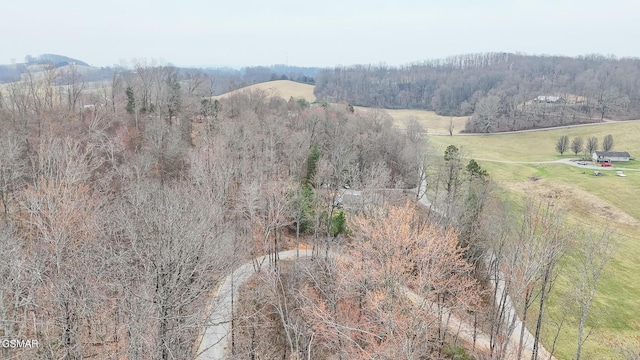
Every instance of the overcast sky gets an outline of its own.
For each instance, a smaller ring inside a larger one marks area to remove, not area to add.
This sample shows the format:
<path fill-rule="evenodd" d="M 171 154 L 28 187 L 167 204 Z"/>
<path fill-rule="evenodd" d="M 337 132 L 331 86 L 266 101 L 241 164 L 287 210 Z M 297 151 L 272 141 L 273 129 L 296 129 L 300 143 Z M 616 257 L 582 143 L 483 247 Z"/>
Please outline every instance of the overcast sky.
<path fill-rule="evenodd" d="M 84 0 L 33 0 L 29 1 L 4 1 L 0 6 L 0 64 L 23 61 L 25 56 L 52 53 L 73 57 L 95 66 L 109 66 L 136 58 L 155 59 L 181 66 L 239 66 L 284 64 L 303 66 L 326 66 L 382 63 L 397 65 L 461 54 L 484 52 L 519 52 L 527 54 L 580 55 L 596 53 L 621 57 L 640 57 L 640 0 L 438 0 L 396 0 L 392 1 L 336 0 L 315 1 L 287 0 L 173 0 L 109 0 L 97 2 Z"/>

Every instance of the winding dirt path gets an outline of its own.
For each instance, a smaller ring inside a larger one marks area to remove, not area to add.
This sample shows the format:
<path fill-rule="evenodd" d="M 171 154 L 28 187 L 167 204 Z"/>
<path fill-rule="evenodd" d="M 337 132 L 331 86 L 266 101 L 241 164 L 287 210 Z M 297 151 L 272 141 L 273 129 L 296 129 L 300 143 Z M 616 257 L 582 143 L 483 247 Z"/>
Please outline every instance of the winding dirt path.
<path fill-rule="evenodd" d="M 509 338 L 509 344 L 506 350 L 506 359 L 517 359 L 517 350 L 519 346 L 522 329 L 524 328 L 522 359 L 530 359 L 535 341 L 535 337 L 526 327 L 519 317 L 517 311 L 514 306 L 510 295 L 506 293 L 505 312 L 506 310 L 505 321 L 505 326 L 513 323 L 515 326 Z M 496 298 L 501 299 L 506 291 L 504 277 L 500 271 L 497 279 L 491 279 L 491 285 L 497 284 Z M 417 200 L 419 204 L 444 216 L 444 214 L 437 208 L 424 196 Z M 540 342 L 538 348 L 539 359 L 543 359 L 556 360 L 544 347 Z M 471 327 L 467 324 L 462 323 L 458 325 L 468 336 Z M 422 192 L 426 185 L 424 180 L 420 185 L 419 192 Z M 493 256 L 492 252 L 485 261 L 490 262 Z M 485 334 L 480 334 L 484 337 L 489 337 Z M 487 339 L 486 349 L 489 348 Z M 561 162 L 562 160 L 553 162 Z"/>

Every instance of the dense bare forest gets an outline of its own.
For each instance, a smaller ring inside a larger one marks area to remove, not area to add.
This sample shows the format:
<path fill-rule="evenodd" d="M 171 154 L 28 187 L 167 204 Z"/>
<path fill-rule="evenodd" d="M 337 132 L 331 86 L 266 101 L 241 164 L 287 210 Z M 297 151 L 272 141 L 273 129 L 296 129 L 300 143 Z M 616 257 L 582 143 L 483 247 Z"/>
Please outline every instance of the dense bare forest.
<path fill-rule="evenodd" d="M 344 233 L 343 212 L 331 205 L 344 184 L 363 189 L 414 187 L 418 180 L 416 157 L 421 145 L 392 130 L 390 119 L 382 114 L 370 118 L 358 117 L 341 108 L 308 108 L 306 103 L 269 97 L 261 92 L 242 93 L 219 101 L 211 101 L 211 79 L 158 64 L 138 63 L 114 73 L 110 85 L 87 90 L 84 78 L 71 66 L 30 73 L 24 81 L 9 83 L 2 89 L 0 107 L 0 192 L 2 216 L 0 236 L 5 256 L 1 270 L 0 313 L 2 337 L 39 339 L 40 348 L 28 350 L 2 349 L 4 358 L 194 358 L 196 349 L 195 340 L 206 324 L 209 299 L 219 277 L 237 261 L 292 245 L 283 241 L 283 233 L 299 230 L 318 246 Z M 318 170 L 308 171 L 310 157 Z"/>
<path fill-rule="evenodd" d="M 640 79 L 640 59 L 617 59 L 597 55 L 577 57 L 540 56 L 500 53 L 488 53 L 456 56 L 445 59 L 417 63 L 397 67 L 378 65 L 342 67 L 324 70 L 317 76 L 316 95 L 328 101 L 346 101 L 354 105 L 395 109 L 421 109 L 432 110 L 442 115 L 461 116 L 472 116 L 465 130 L 471 132 L 491 132 L 517 130 L 600 121 L 606 118 L 621 119 L 640 118 L 640 90 L 637 85 Z"/>
<path fill-rule="evenodd" d="M 509 303 L 526 317 L 532 305 L 538 307 L 536 339 L 540 338 L 546 298 L 570 238 L 559 211 L 534 201 L 512 217 L 492 194 L 494 187 L 486 171 L 453 145 L 442 154 L 431 152 L 418 122 L 411 122 L 403 133 L 394 129 L 389 115 L 379 110 L 355 115 L 347 105 L 311 104 L 303 100 L 274 98 L 260 91 L 242 92 L 218 100 L 211 98 L 214 78 L 153 62 L 136 62 L 113 73 L 109 83 L 90 88 L 73 65 L 30 73 L 21 81 L 5 84 L 0 91 L 0 241 L 5 260 L 0 263 L 0 335 L 5 339 L 38 339 L 39 347 L 27 349 L 1 348 L 3 359 L 45 359 L 192 359 L 198 356 L 198 339 L 207 325 L 215 289 L 236 265 L 269 254 L 269 264 L 256 264 L 256 277 L 244 288 L 236 312 L 230 355 L 236 358 L 397 358 L 450 358 L 461 352 L 501 360 L 509 351 L 528 352 L 523 340 L 508 340 L 517 327 Z M 277 252 L 301 245 L 312 249 L 313 260 L 278 261 Z M 463 341 L 449 323 L 455 316 L 474 329 L 473 341 Z M 487 337 L 487 347 L 478 346 L 475 333 Z M 501 286 L 512 291 L 509 302 Z"/>

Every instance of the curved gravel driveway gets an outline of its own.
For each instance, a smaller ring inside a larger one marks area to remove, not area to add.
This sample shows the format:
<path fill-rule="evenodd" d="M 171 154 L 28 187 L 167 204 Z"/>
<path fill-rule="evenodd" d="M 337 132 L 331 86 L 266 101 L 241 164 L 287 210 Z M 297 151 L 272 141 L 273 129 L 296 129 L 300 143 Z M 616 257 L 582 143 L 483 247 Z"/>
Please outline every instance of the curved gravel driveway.
<path fill-rule="evenodd" d="M 255 272 L 255 264 L 262 264 L 268 261 L 268 256 L 263 256 L 251 260 L 236 268 L 224 280 L 217 291 L 213 301 L 213 312 L 209 318 L 209 325 L 202 336 L 198 352 L 198 360 L 222 360 L 227 357 L 229 341 L 228 336 L 231 329 L 231 321 L 233 313 L 232 302 L 238 295 L 238 288 L 248 280 Z M 507 359 L 514 359 L 519 343 L 519 335 L 524 324 L 519 318 L 509 295 L 507 293 L 506 312 L 507 324 L 513 320 L 515 324 L 515 328 L 510 337 L 510 345 L 506 352 Z M 474 343 L 474 327 L 452 314 L 449 323 L 449 329 L 462 340 L 470 343 Z M 299 255 L 301 257 L 311 257 L 311 250 L 293 250 L 278 252 L 279 260 L 292 259 Z M 533 348 L 534 340 L 533 335 L 525 326 L 523 359 L 528 359 Z M 490 349 L 489 335 L 479 330 L 475 332 L 475 343 L 477 349 Z M 502 278 L 491 281 L 497 284 L 497 297 L 501 298 L 505 289 L 504 282 Z M 405 289 L 406 295 L 414 301 L 428 301 L 409 289 Z M 543 346 L 539 343 L 539 353 L 540 359 L 554 359 Z M 423 196 L 419 201 L 420 204 L 434 210 L 439 211 Z M 566 162 L 574 166 L 568 158 L 549 162 L 531 162 L 532 164 L 539 163 L 551 163 Z M 574 164 L 576 166 L 589 168 L 589 166 Z M 333 256 L 341 256 L 336 254 L 329 254 Z M 594 168 L 600 167 L 590 166 Z"/>
<path fill-rule="evenodd" d="M 232 307 L 232 295 L 235 299 L 238 294 L 238 288 L 255 273 L 254 266 L 255 262 L 262 263 L 267 262 L 267 257 L 263 256 L 247 262 L 234 270 L 232 274 L 226 277 L 218 290 L 214 299 L 214 312 L 210 315 L 209 320 L 211 325 L 207 327 L 202 337 L 198 353 L 198 360 L 222 360 L 227 358 L 229 341 L 228 336 L 231 329 Z M 472 325 L 452 314 L 448 323 L 450 331 L 458 336 L 462 340 L 471 344 L 474 342 L 474 329 Z M 507 350 L 507 359 L 513 359 L 518 346 L 520 330 L 523 324 L 518 317 L 509 297 L 507 303 L 508 319 L 516 318 L 516 326 L 510 338 L 511 345 Z M 490 348 L 490 336 L 478 329 L 475 333 L 475 345 L 477 349 L 486 350 Z M 525 335 L 523 359 L 528 359 L 533 348 L 534 336 L 525 328 Z M 279 259 L 283 260 L 295 258 L 298 251 L 293 250 L 278 252 Z M 416 302 L 429 301 L 409 289 L 405 289 L 407 296 Z M 540 359 L 550 359 L 549 353 L 544 347 L 539 346 Z M 498 296 L 502 296 L 504 289 L 504 282 L 500 279 L 498 283 Z M 300 250 L 299 257 L 310 257 L 312 252 L 308 250 Z"/>

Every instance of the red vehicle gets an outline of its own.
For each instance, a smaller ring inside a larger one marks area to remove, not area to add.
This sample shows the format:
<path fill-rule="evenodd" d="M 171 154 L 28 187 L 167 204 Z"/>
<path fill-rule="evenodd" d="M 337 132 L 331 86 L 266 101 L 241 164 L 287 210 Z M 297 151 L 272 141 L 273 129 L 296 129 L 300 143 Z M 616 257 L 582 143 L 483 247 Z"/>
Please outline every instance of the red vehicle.
<path fill-rule="evenodd" d="M 602 163 L 601 166 L 604 167 L 610 167 L 613 165 L 610 163 Z"/>

